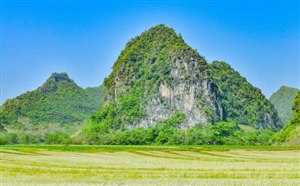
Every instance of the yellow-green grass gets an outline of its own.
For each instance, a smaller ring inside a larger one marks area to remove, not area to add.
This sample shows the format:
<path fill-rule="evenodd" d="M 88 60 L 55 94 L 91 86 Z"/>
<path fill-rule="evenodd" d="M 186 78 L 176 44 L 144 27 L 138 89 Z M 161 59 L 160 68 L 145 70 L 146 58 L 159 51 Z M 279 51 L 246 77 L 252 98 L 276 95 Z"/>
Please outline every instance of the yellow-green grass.
<path fill-rule="evenodd" d="M 84 146 L 70 146 L 66 147 L 62 146 L 1 146 L 1 184 L 4 185 L 223 185 L 300 185 L 300 152 L 298 147 L 278 148 L 263 150 L 260 148 L 234 148 L 217 146 L 214 148 L 210 146 L 202 147 L 180 147 L 172 146 L 168 147 L 154 146 Z"/>

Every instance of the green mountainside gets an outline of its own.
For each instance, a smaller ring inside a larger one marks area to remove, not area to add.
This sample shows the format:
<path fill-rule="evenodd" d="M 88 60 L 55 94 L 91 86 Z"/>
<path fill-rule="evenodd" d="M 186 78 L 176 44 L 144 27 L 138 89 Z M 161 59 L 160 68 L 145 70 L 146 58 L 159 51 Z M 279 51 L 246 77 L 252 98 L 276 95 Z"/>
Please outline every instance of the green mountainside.
<path fill-rule="evenodd" d="M 84 143 L 95 144 L 225 144 L 254 144 L 264 142 L 279 128 L 277 113 L 273 106 L 258 89 L 254 87 L 224 62 L 215 62 L 209 65 L 204 58 L 198 52 L 187 45 L 180 34 L 176 34 L 174 30 L 164 25 L 157 25 L 129 41 L 114 64 L 112 73 L 105 79 L 103 87 L 104 91 L 104 97 L 101 107 L 89 120 L 76 140 L 81 139 Z"/>
<path fill-rule="evenodd" d="M 42 135 L 51 132 L 55 132 L 72 133 L 79 129 L 85 120 L 95 111 L 99 108 L 99 103 L 102 96 L 102 86 L 92 88 L 88 88 L 85 90 L 78 86 L 74 81 L 70 79 L 66 73 L 53 73 L 42 86 L 33 91 L 30 91 L 19 96 L 13 99 L 8 100 L 1 106 L 0 115 L 2 129 L 2 132 L 13 134 L 11 133 L 20 134 L 31 134 Z"/>
<path fill-rule="evenodd" d="M 290 122 L 280 131 L 274 136 L 272 140 L 273 144 L 290 145 L 300 145 L 300 92 L 299 90 L 296 97 L 294 100 L 294 104 L 292 108 L 292 118 Z"/>
<path fill-rule="evenodd" d="M 266 98 L 262 93 L 261 90 L 253 86 L 243 77 L 228 64 L 224 62 L 219 61 L 215 61 L 209 64 L 212 79 L 218 90 L 218 94 L 220 97 L 224 111 L 223 113 L 225 118 L 230 119 L 240 124 L 249 124 L 254 127 L 265 128 L 281 128 L 278 125 L 278 116 L 274 107 Z"/>
<path fill-rule="evenodd" d="M 91 112 L 97 111 L 97 108 L 98 110 L 100 104 L 103 99 L 103 87 L 101 84 L 100 86 L 94 87 L 89 87 L 85 89 L 85 91 L 89 98 L 86 103 L 88 106 L 93 108 L 93 111 Z M 91 115 L 90 113 L 89 116 Z"/>
<path fill-rule="evenodd" d="M 292 112 L 293 102 L 299 90 L 295 88 L 284 86 L 282 86 L 281 88 L 274 93 L 273 93 L 269 99 L 272 104 L 273 104 L 275 108 L 278 112 L 278 115 L 282 124 L 283 125 L 287 124 L 292 118 Z"/>

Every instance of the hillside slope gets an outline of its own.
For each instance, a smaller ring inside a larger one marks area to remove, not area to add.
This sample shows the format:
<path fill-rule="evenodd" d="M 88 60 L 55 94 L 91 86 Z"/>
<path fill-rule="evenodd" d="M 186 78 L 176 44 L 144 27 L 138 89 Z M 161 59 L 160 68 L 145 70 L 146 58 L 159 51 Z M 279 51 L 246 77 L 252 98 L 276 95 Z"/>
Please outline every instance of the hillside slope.
<path fill-rule="evenodd" d="M 224 117 L 232 120 L 240 124 L 247 124 L 257 128 L 262 128 L 279 129 L 280 127 L 278 124 L 278 116 L 274 107 L 262 93 L 260 89 L 257 88 L 252 85 L 243 77 L 228 64 L 224 62 L 220 61 L 215 61 L 210 64 L 209 65 L 212 79 L 218 90 L 218 94 L 222 100 L 222 104 L 224 112 Z"/>
<path fill-rule="evenodd" d="M 272 140 L 272 143 L 276 145 L 300 145 L 300 92 L 299 90 L 296 97 L 294 100 L 294 104 L 292 110 L 292 120 L 280 131 L 276 134 Z"/>
<path fill-rule="evenodd" d="M 89 107 L 93 108 L 93 112 L 97 110 L 97 108 L 98 110 L 101 102 L 102 102 L 103 98 L 103 87 L 101 84 L 100 86 L 94 87 L 89 87 L 85 89 L 85 91 L 87 95 L 89 98 L 86 103 Z"/>
<path fill-rule="evenodd" d="M 269 99 L 272 104 L 273 104 L 275 108 L 278 112 L 278 115 L 280 119 L 281 124 L 284 125 L 288 123 L 292 118 L 292 109 L 294 100 L 297 95 L 297 93 L 299 90 L 295 88 L 284 86 L 282 86 L 281 88 L 274 93 L 273 93 Z"/>

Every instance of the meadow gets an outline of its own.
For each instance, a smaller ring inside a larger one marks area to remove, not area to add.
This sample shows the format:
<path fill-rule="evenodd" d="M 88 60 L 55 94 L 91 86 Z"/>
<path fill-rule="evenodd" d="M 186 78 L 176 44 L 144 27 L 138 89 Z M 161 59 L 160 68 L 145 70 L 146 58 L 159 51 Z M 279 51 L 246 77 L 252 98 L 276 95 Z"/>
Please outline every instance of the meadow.
<path fill-rule="evenodd" d="M 300 185 L 300 147 L 249 146 L 88 146 L 30 145 L 1 146 L 0 150 L 1 154 L 1 185 L 95 185 L 224 185 Z"/>

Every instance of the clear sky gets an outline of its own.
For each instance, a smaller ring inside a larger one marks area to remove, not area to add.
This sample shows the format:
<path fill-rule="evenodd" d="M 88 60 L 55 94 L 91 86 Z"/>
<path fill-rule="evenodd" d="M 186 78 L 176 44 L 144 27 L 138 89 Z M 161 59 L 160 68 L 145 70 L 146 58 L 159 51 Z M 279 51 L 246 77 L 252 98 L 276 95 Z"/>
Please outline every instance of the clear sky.
<path fill-rule="evenodd" d="M 76 0 L 70 1 L 64 0 L 32 0 L 28 1 L 2 0 L 1 9 L 1 93 L 1 103 L 20 94 L 37 88 L 49 77 L 52 72 L 67 72 L 76 83 L 84 88 L 90 86 L 100 85 L 105 77 L 109 75 L 112 66 L 128 40 L 151 27 L 162 23 L 175 29 L 177 33 L 181 33 L 186 42 L 209 61 L 216 60 L 224 60 L 245 77 L 255 86 L 261 89 L 264 94 L 268 97 L 282 85 L 300 88 L 300 56 L 300 5 L 299 1 L 263 1 L 248 1 L 243 3 L 238 1 L 220 1 L 216 2 L 206 1 L 126 1 L 116 1 Z"/>

